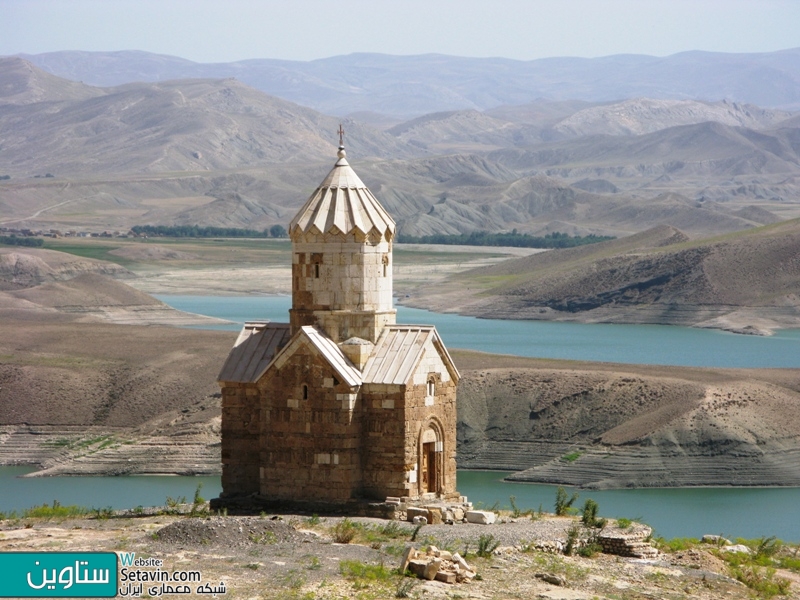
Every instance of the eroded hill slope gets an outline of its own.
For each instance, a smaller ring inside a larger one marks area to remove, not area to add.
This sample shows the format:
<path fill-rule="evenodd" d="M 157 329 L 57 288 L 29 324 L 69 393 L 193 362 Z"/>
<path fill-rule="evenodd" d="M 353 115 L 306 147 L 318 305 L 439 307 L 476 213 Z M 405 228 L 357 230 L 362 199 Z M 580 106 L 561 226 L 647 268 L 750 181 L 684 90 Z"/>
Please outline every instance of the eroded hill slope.
<path fill-rule="evenodd" d="M 419 289 L 406 300 L 410 305 L 449 310 L 487 318 L 569 320 L 588 322 L 664 323 L 721 328 L 750 333 L 764 333 L 775 327 L 796 327 L 800 322 L 800 221 L 793 220 L 707 240 L 689 241 L 679 230 L 664 226 L 625 238 L 579 248 L 542 253 L 459 274 L 439 290 Z"/>
<path fill-rule="evenodd" d="M 455 355 L 461 367 L 474 366 L 475 370 L 465 370 L 459 389 L 459 467 L 514 470 L 513 480 L 601 487 L 712 485 L 797 485 L 800 481 L 800 376 L 794 371 L 701 369 L 569 362 L 502 357 L 457 351 Z"/>

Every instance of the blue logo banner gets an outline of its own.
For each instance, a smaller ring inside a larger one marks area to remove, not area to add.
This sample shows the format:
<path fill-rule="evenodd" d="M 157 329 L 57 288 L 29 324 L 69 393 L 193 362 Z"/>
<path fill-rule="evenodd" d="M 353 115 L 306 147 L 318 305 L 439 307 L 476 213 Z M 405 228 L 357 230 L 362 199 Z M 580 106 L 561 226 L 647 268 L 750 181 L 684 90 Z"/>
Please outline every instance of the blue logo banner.
<path fill-rule="evenodd" d="M 79 552 L 70 553 L 54 552 L 10 552 L 0 554 L 0 597 L 44 598 L 55 597 L 116 597 L 118 580 L 117 565 L 117 555 L 113 553 L 101 553 Z"/>

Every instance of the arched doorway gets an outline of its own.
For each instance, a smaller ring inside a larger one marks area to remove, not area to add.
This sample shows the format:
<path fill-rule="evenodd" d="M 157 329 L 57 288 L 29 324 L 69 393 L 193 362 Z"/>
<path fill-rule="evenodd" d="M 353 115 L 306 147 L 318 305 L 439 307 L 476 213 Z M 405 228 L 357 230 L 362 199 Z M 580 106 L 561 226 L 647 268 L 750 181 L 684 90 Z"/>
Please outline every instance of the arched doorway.
<path fill-rule="evenodd" d="M 420 467 L 419 488 L 420 495 L 427 494 L 438 494 L 443 488 L 442 478 L 443 472 L 442 455 L 443 443 L 441 429 L 438 424 L 432 421 L 422 430 L 419 440 L 419 463 Z"/>

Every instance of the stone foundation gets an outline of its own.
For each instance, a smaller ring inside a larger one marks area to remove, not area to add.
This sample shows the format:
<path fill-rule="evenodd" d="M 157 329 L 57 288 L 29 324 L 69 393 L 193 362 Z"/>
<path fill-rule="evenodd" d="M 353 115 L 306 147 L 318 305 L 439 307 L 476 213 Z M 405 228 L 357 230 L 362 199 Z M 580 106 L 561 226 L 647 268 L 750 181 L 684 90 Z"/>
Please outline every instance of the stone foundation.
<path fill-rule="evenodd" d="M 304 513 L 333 516 L 354 516 L 380 518 L 389 520 L 412 521 L 413 516 L 418 515 L 424 516 L 429 524 L 436 524 L 446 522 L 462 522 L 466 512 L 472 509 L 472 504 L 464 497 L 460 497 L 454 502 L 443 501 L 436 503 L 395 499 L 388 499 L 384 502 L 375 502 L 368 499 L 355 499 L 343 502 L 302 501 L 290 500 L 276 500 L 255 494 L 246 496 L 232 496 L 215 498 L 210 501 L 210 509 L 214 511 L 227 510 L 229 514 L 244 515 L 257 515 L 264 511 Z"/>
<path fill-rule="evenodd" d="M 605 553 L 619 556 L 639 558 L 655 558 L 658 554 L 658 550 L 650 544 L 649 539 L 652 534 L 652 528 L 642 525 L 634 525 L 631 529 L 627 530 L 613 529 L 601 532 L 596 539 Z"/>

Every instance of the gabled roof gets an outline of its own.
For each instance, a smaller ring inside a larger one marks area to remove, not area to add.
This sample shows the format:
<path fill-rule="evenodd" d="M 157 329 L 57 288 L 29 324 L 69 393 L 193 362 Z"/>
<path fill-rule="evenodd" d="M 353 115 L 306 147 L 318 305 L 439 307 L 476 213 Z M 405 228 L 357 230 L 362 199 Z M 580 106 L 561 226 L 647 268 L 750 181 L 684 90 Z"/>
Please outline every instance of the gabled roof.
<path fill-rule="evenodd" d="M 279 368 L 304 344 L 308 343 L 318 351 L 350 387 L 356 387 L 362 384 L 362 374 L 343 353 L 335 343 L 323 333 L 310 326 L 302 326 L 286 346 L 276 355 L 274 359 L 258 376 L 259 379 L 267 369 L 274 365 Z"/>
<path fill-rule="evenodd" d="M 298 227 L 304 234 L 315 228 L 322 233 L 334 232 L 347 234 L 356 229 L 365 235 L 374 230 L 384 235 L 395 232 L 395 222 L 353 170 L 346 159 L 344 149 L 340 147 L 339 158 L 334 167 L 290 223 L 289 231 L 292 235 Z"/>
<path fill-rule="evenodd" d="M 265 322 L 249 322 L 245 324 L 227 358 L 218 377 L 218 381 L 244 383 L 251 383 L 257 380 L 272 360 L 277 352 L 289 339 L 289 324 Z"/>
<path fill-rule="evenodd" d="M 461 377 L 434 326 L 410 325 L 388 325 L 382 332 L 371 355 L 364 368 L 363 375 L 364 383 L 406 384 L 412 376 L 423 355 L 425 348 L 431 346 L 435 347 L 452 378 L 456 381 Z"/>

